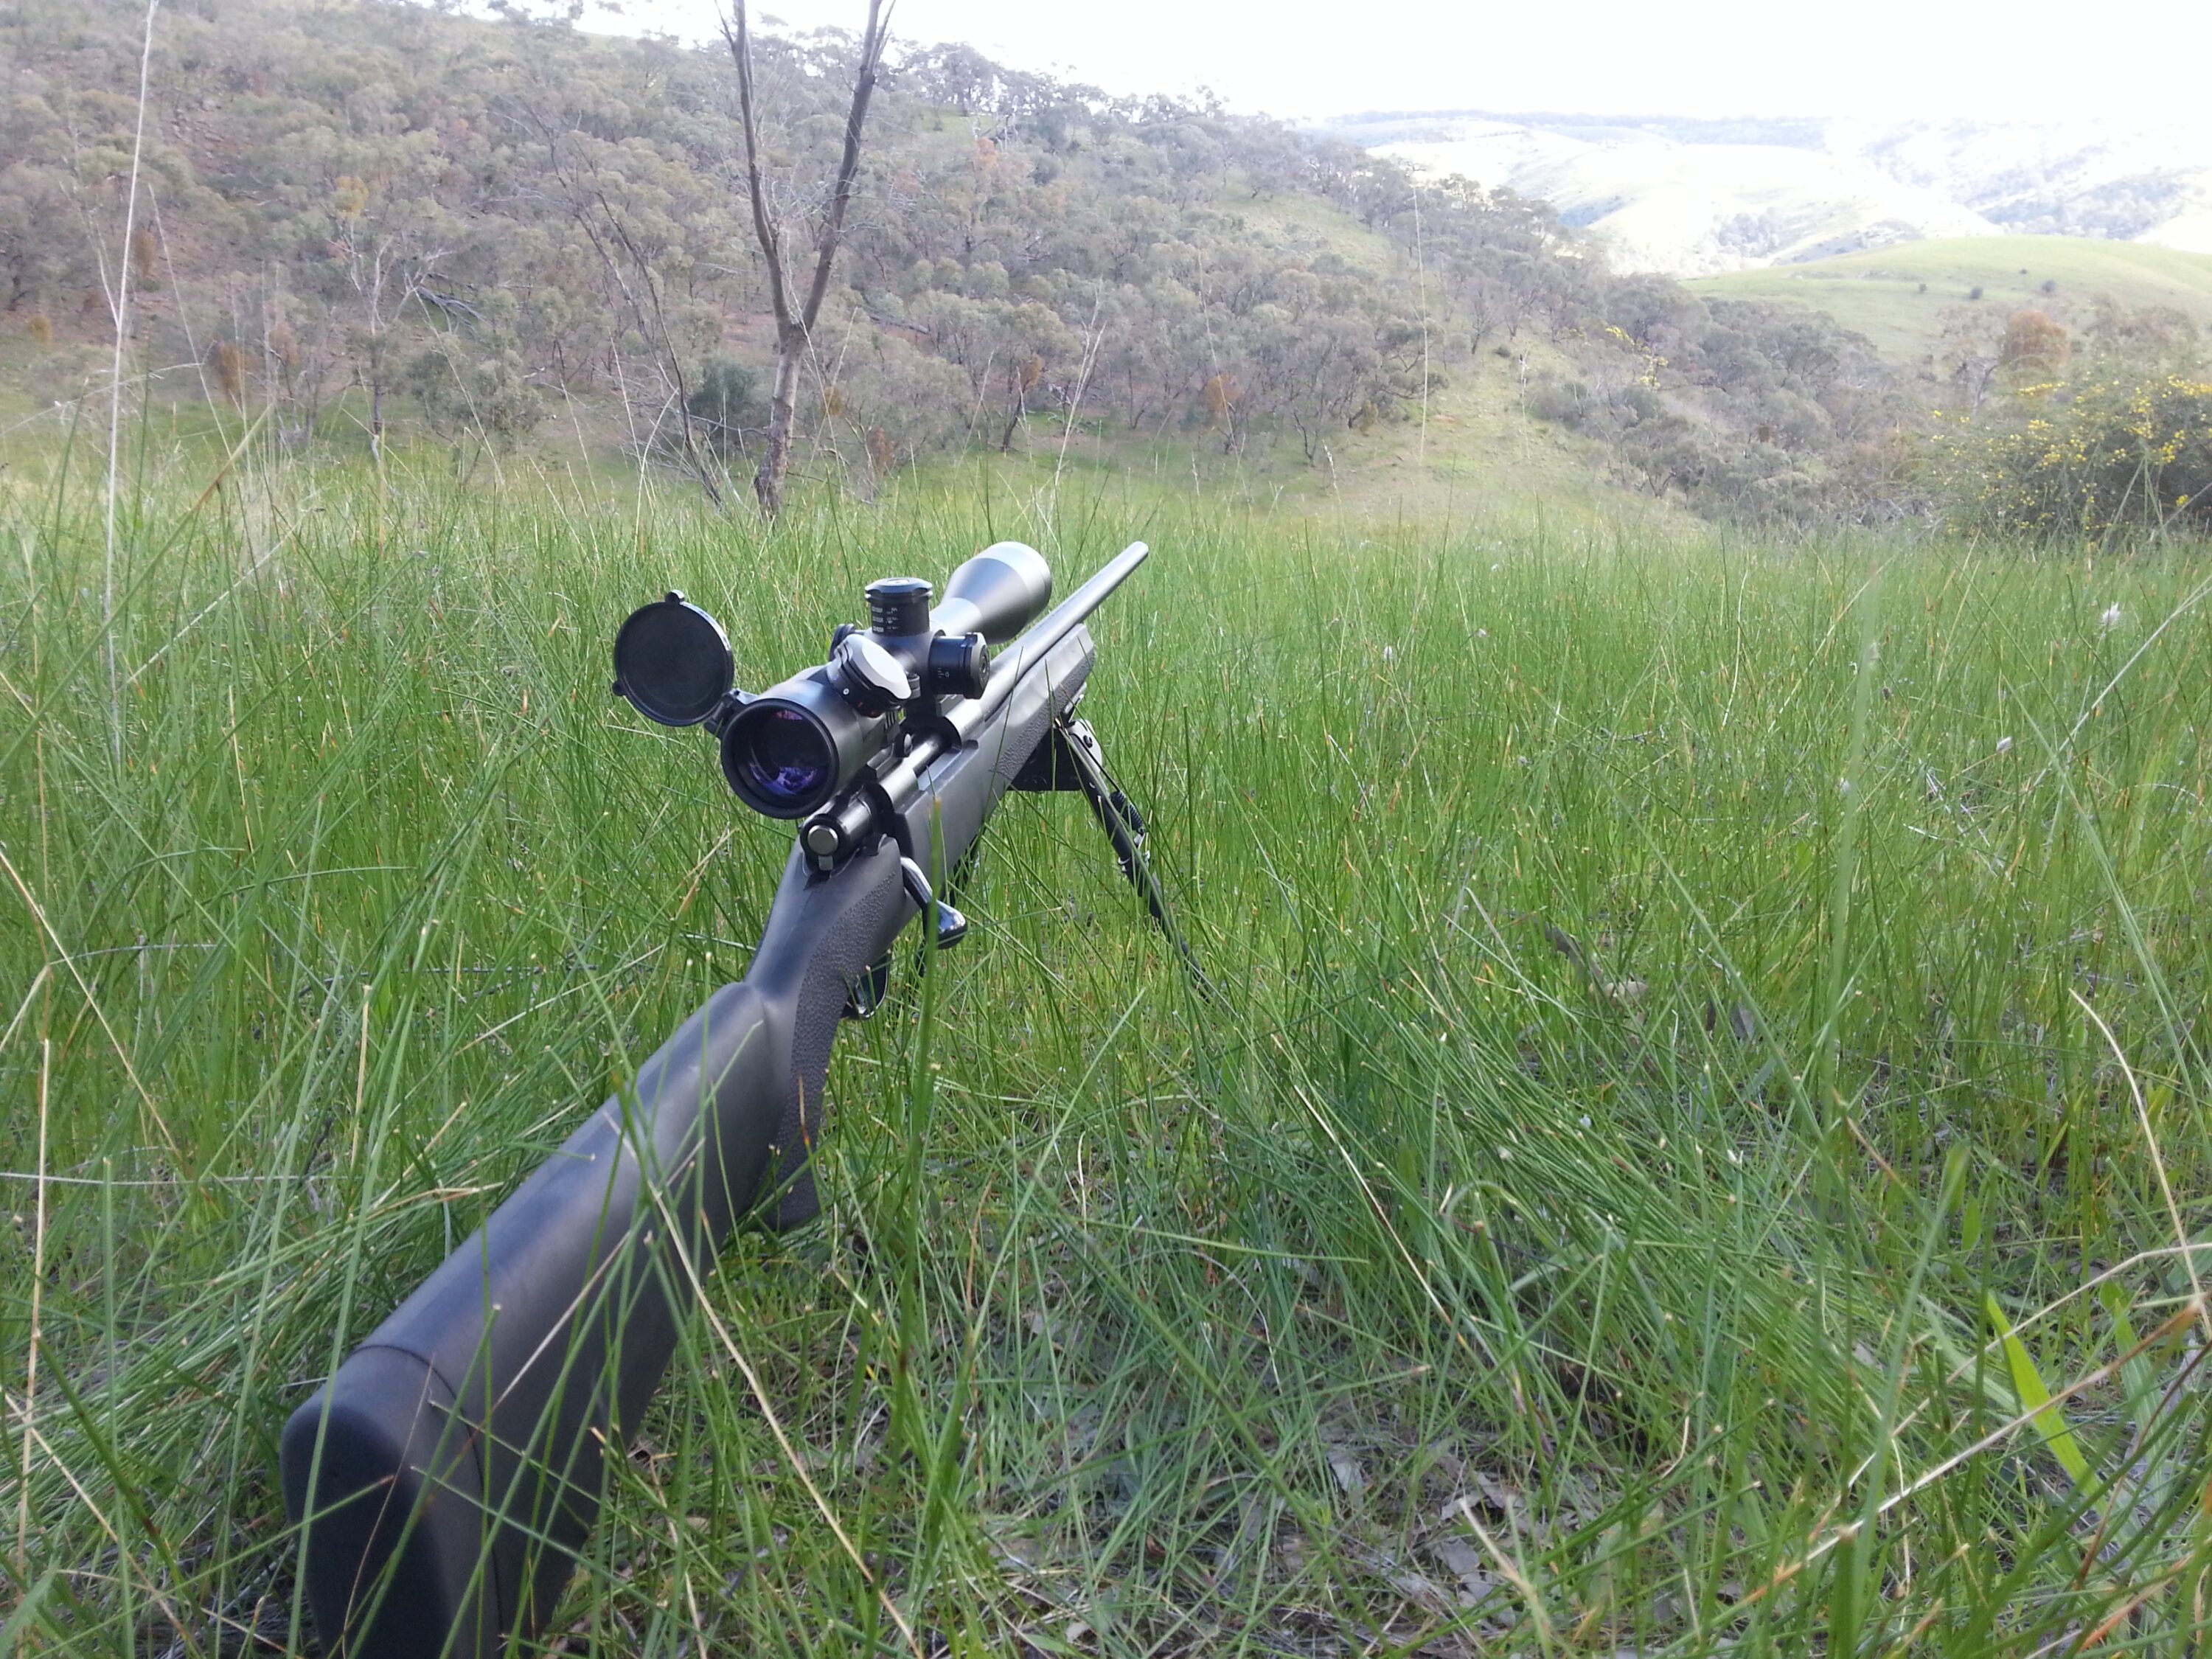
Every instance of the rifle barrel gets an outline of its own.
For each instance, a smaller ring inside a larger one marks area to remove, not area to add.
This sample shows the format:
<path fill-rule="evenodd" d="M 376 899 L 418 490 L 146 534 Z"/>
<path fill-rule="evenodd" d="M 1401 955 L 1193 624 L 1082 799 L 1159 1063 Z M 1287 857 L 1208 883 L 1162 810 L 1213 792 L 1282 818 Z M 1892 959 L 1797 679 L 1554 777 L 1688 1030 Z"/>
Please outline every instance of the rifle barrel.
<path fill-rule="evenodd" d="M 990 720 L 1028 669 L 1043 659 L 1075 628 L 1082 624 L 1150 555 L 1146 543 L 1133 542 L 1070 595 L 1012 641 L 993 662 L 989 684 L 981 697 L 955 704 L 948 717 L 965 738 Z"/>

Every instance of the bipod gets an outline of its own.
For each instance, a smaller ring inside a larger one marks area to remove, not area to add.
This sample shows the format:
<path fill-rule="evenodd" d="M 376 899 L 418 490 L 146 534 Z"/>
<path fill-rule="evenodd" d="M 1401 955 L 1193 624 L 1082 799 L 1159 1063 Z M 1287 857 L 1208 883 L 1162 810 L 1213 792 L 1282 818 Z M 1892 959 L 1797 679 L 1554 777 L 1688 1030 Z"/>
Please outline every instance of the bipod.
<path fill-rule="evenodd" d="M 1012 788 L 1036 793 L 1081 791 L 1110 842 L 1123 875 L 1143 897 L 1149 912 L 1175 950 L 1194 990 L 1208 1002 L 1218 1002 L 1218 995 L 1205 975 L 1176 921 L 1169 896 L 1145 852 L 1145 817 L 1112 779 L 1093 727 L 1070 711 L 1055 717 L 1046 736 L 1013 780 Z"/>

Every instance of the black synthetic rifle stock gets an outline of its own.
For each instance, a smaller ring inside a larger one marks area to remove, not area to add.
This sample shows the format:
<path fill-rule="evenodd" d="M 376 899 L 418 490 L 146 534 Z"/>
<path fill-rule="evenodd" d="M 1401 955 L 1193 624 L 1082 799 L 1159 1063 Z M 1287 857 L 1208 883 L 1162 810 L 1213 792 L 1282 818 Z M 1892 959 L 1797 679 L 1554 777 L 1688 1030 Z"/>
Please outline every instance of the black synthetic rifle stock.
<path fill-rule="evenodd" d="M 722 988 L 368 1337 L 287 1423 L 280 1449 L 283 1486 L 325 1652 L 359 1659 L 490 1659 L 550 1617 L 600 1507 L 606 1449 L 621 1447 L 662 1377 L 697 1289 L 735 1224 L 769 1199 L 781 1226 L 807 1220 L 817 1207 L 807 1156 L 823 1128 L 825 1070 L 841 1016 L 870 1008 L 888 952 L 908 921 L 929 910 L 948 943 L 966 924 L 932 891 L 931 878 L 961 866 L 1007 788 L 1082 788 L 1112 837 L 1116 854 L 1189 965 L 1142 854 L 1142 821 L 1106 781 L 1090 730 L 1070 714 L 1097 656 L 1085 620 L 1147 555 L 1135 543 L 989 661 L 984 641 L 1015 633 L 1049 598 L 1050 574 L 1030 550 L 1004 543 L 963 567 L 918 635 L 908 579 L 870 588 L 874 639 L 914 670 L 896 723 L 864 696 L 885 653 L 842 636 L 831 663 L 757 699 L 705 683 L 671 676 L 666 689 L 635 668 L 616 687 L 655 719 L 718 729 L 733 788 L 747 764 L 775 784 L 811 784 L 811 752 L 773 749 L 776 741 L 812 742 L 808 709 L 826 714 L 836 743 L 878 745 L 856 775 L 808 811 L 745 977 Z M 720 631 L 676 595 L 633 617 L 684 629 L 687 647 Z M 932 696 L 940 680 L 975 695 Z"/>

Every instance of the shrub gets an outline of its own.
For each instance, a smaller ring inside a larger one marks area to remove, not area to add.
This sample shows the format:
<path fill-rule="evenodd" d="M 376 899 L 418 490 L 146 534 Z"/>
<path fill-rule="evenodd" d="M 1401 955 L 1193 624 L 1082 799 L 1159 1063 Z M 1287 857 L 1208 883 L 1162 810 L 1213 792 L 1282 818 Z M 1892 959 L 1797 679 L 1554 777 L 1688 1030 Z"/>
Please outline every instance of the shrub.
<path fill-rule="evenodd" d="M 2023 397 L 1996 417 L 1957 427 L 1938 438 L 1936 453 L 1955 517 L 1971 526 L 2048 538 L 2103 537 L 2127 530 L 2155 533 L 2212 532 L 2212 380 L 2171 374 L 2142 381 L 2106 380 Z"/>
<path fill-rule="evenodd" d="M 510 350 L 463 349 L 464 342 L 449 335 L 443 343 L 428 347 L 408 363 L 402 378 L 402 387 L 416 398 L 434 430 L 448 439 L 473 435 L 495 453 L 507 453 L 543 419 L 543 403 L 538 390 L 524 376 L 517 356 Z"/>
<path fill-rule="evenodd" d="M 953 365 L 915 348 L 895 333 L 874 331 L 848 352 L 839 382 L 827 390 L 823 410 L 832 426 L 852 428 L 860 438 L 869 477 L 878 482 L 928 453 L 951 447 L 965 435 L 965 403 L 970 395 L 966 377 Z M 848 464 L 858 467 L 861 454 L 847 451 Z"/>
<path fill-rule="evenodd" d="M 234 404 L 243 403 L 246 391 L 244 357 L 235 342 L 219 337 L 209 347 L 205 360 L 212 388 Z"/>
<path fill-rule="evenodd" d="M 767 411 L 759 392 L 759 375 L 754 368 L 720 356 L 707 359 L 686 404 L 686 410 L 708 445 L 725 456 L 742 450 L 746 436 L 766 428 Z"/>
<path fill-rule="evenodd" d="M 1525 395 L 1526 410 L 1534 417 L 1580 430 L 1590 418 L 1593 404 L 1589 387 L 1581 380 L 1563 380 L 1546 373 L 1529 386 Z"/>
<path fill-rule="evenodd" d="M 2008 371 L 2048 374 L 2062 367 L 2071 354 L 2071 339 L 2066 329 L 2042 311 L 2024 310 L 2012 313 L 1998 346 L 1999 364 Z"/>

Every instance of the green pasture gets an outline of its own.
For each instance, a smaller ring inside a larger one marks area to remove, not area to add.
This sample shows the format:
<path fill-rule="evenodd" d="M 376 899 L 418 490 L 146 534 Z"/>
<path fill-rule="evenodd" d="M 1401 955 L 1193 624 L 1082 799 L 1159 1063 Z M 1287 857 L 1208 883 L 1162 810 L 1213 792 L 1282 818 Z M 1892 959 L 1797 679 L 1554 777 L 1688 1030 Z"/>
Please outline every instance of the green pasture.
<path fill-rule="evenodd" d="M 2062 559 L 1917 542 L 1662 544 L 1565 518 L 1430 522 L 1276 511 L 1072 470 L 1056 494 L 942 485 L 794 511 L 770 532 L 654 487 L 617 495 L 329 470 L 154 472 L 106 514 L 96 477 L 27 479 L 0 507 L 0 1155 L 9 1221 L 0 1244 L 0 1648 L 120 1658 L 315 1651 L 273 1474 L 277 1430 L 342 1354 L 747 956 L 789 838 L 735 805 L 697 735 L 660 732 L 607 696 L 607 641 L 631 605 L 680 586 L 724 620 L 750 685 L 811 663 L 872 575 L 943 571 L 997 536 L 1033 539 L 1070 582 L 1138 537 L 1155 556 L 1103 612 L 1087 712 L 1140 803 L 1223 1006 L 1194 1002 L 1074 798 L 1010 799 L 963 898 L 973 934 L 840 1045 L 817 1227 L 734 1242 L 615 1486 L 553 1642 L 567 1654 L 2004 1654 L 2195 1650 L 2208 1594 L 2205 1093 L 2212 641 L 2201 556 Z"/>
<path fill-rule="evenodd" d="M 2165 307 L 2178 310 L 2202 328 L 2212 325 L 2212 256 L 2148 245 L 2046 235 L 1926 240 L 1808 262 L 1690 280 L 1684 286 L 1709 297 L 1791 301 L 1825 312 L 1844 325 L 1866 335 L 1884 355 L 1902 362 L 1920 363 L 1936 349 L 1955 307 L 1974 304 L 1990 308 L 1999 326 L 2011 311 L 2033 307 L 2077 325 L 2087 322 L 2098 296 L 2109 295 L 2129 311 Z"/>

